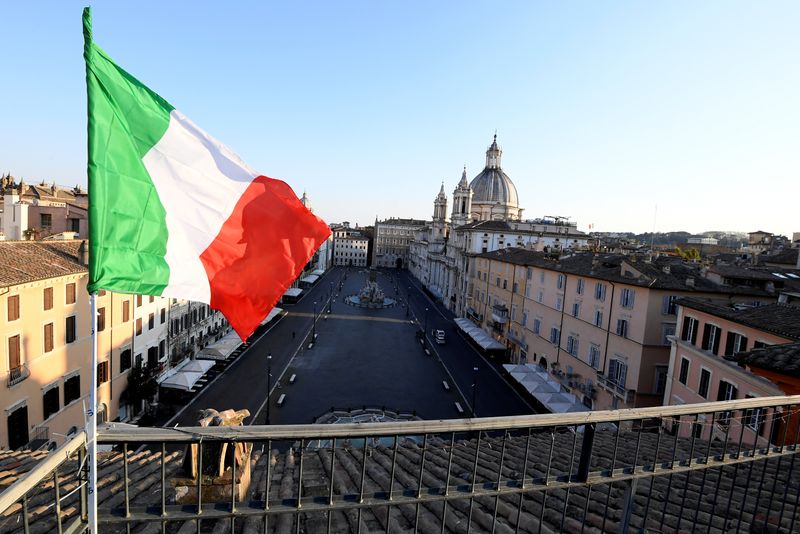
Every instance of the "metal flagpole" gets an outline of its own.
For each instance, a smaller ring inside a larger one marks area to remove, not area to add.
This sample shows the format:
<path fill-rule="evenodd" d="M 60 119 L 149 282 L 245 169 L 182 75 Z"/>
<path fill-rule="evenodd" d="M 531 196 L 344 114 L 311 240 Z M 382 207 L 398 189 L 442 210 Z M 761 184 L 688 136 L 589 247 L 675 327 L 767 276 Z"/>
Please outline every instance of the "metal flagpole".
<path fill-rule="evenodd" d="M 97 441 L 97 408 L 98 404 L 97 389 L 98 378 L 97 373 L 98 360 L 97 349 L 97 317 L 96 294 L 91 292 L 90 297 L 91 321 L 91 371 L 90 394 L 90 405 L 87 411 L 88 419 L 87 423 L 88 473 L 88 527 L 90 534 L 98 534 L 97 521 Z"/>

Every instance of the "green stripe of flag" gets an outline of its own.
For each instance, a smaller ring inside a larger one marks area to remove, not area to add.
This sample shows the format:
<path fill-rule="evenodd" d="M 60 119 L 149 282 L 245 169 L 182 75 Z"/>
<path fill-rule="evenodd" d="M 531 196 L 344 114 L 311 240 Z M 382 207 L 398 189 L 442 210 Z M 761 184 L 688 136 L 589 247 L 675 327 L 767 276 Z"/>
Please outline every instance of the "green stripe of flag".
<path fill-rule="evenodd" d="M 89 292 L 104 289 L 158 296 L 169 281 L 169 268 L 164 258 L 168 235 L 164 208 L 141 158 L 157 143 L 167 129 L 173 107 L 162 98 L 118 66 L 98 47 L 92 42 L 90 9 L 85 7 L 83 15 L 88 106 L 88 151 L 90 270 Z"/>

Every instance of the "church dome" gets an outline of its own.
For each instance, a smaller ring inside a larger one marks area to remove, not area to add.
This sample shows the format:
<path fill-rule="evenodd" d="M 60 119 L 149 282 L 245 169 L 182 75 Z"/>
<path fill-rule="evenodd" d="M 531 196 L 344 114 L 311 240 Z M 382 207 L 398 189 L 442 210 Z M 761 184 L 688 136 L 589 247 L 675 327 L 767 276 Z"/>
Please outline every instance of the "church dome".
<path fill-rule="evenodd" d="M 486 153 L 486 168 L 471 181 L 470 186 L 473 192 L 472 203 L 498 203 L 518 207 L 518 197 L 516 188 L 509 176 L 502 170 L 500 164 L 502 152 L 496 143 L 496 134 L 493 142 Z"/>

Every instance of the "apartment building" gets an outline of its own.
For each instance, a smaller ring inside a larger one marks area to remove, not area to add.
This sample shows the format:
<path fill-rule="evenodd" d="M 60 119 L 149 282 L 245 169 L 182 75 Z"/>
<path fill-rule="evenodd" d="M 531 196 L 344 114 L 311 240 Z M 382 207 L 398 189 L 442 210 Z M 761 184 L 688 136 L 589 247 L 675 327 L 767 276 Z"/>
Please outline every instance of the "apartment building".
<path fill-rule="evenodd" d="M 89 298 L 86 288 L 87 281 L 86 250 L 81 241 L 0 242 L 0 312 L 3 342 L 0 346 L 0 371 L 5 377 L 4 387 L 0 387 L 0 448 L 16 449 L 31 443 L 41 445 L 51 441 L 62 442 L 65 436 L 84 426 L 84 414 L 88 407 L 91 376 L 91 328 Z M 120 398 L 127 385 L 127 375 L 135 348 L 134 329 L 134 296 L 102 292 L 97 296 L 98 380 L 98 414 L 100 422 L 126 416 L 126 406 L 120 406 Z"/>
<path fill-rule="evenodd" d="M 167 349 L 171 367 L 187 358 L 192 358 L 200 350 L 212 342 L 217 340 L 230 331 L 229 323 L 220 312 L 211 308 L 205 304 L 175 298 L 169 299 L 168 318 L 169 328 L 167 342 Z"/>
<path fill-rule="evenodd" d="M 415 232 L 427 223 L 423 220 L 392 218 L 382 221 L 376 221 L 372 265 L 376 267 L 401 268 L 407 268 L 409 261 L 409 247 L 414 238 Z"/>
<path fill-rule="evenodd" d="M 475 255 L 470 263 L 465 315 L 508 348 L 508 360 L 517 363 L 536 363 L 552 372 L 566 390 L 574 394 L 593 410 L 661 404 L 667 382 L 671 337 L 677 329 L 676 299 L 682 296 L 716 297 L 734 303 L 766 303 L 775 301 L 778 296 L 757 287 L 729 287 L 706 280 L 700 267 L 668 258 L 648 261 L 635 257 L 576 254 L 559 258 L 526 249 L 514 247 Z"/>
<path fill-rule="evenodd" d="M 167 349 L 168 328 L 167 317 L 169 306 L 169 299 L 162 297 L 134 295 L 134 330 L 136 350 L 134 360 L 134 365 L 141 365 L 146 364 L 152 368 L 157 368 L 159 372 L 166 369 L 168 356 Z"/>
<path fill-rule="evenodd" d="M 696 298 L 683 298 L 677 301 L 680 330 L 671 340 L 668 381 L 664 397 L 664 405 L 677 405 L 712 401 L 795 394 L 800 393 L 800 380 L 796 356 L 800 356 L 797 344 L 800 340 L 800 307 L 781 304 L 771 304 L 757 307 L 732 305 Z M 695 426 L 681 429 L 680 435 L 688 437 L 691 433 L 702 439 L 731 437 L 747 444 L 773 442 L 776 435 L 783 434 L 784 427 L 773 424 L 771 414 L 753 411 L 742 421 L 730 421 L 724 413 L 711 422 L 710 417 L 702 416 Z"/>

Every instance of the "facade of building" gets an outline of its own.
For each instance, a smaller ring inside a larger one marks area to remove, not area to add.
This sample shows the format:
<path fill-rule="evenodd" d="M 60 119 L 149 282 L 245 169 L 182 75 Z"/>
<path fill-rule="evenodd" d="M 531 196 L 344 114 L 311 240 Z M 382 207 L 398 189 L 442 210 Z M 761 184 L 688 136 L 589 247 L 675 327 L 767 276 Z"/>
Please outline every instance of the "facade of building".
<path fill-rule="evenodd" d="M 373 249 L 372 266 L 384 268 L 407 268 L 409 263 L 409 247 L 414 238 L 416 232 L 427 223 L 421 220 L 409 219 L 391 218 L 383 221 L 375 220 L 375 233 Z"/>
<path fill-rule="evenodd" d="M 193 358 L 197 352 L 212 342 L 217 340 L 230 331 L 229 323 L 218 310 L 211 309 L 207 304 L 174 298 L 169 300 L 168 321 L 169 328 L 167 342 L 167 349 L 169 356 L 169 365 L 174 366 L 187 358 Z"/>
<path fill-rule="evenodd" d="M 348 237 L 337 238 L 335 245 L 334 265 L 341 266 L 367 267 L 368 238 L 356 235 L 352 235 Z"/>
<path fill-rule="evenodd" d="M 737 288 L 719 285 L 704 278 L 700 267 L 666 258 L 648 261 L 633 257 L 599 256 L 586 253 L 560 257 L 513 247 L 479 254 L 472 259 L 466 295 L 466 316 L 508 348 L 509 360 L 516 363 L 536 363 L 552 372 L 567 390 L 582 399 L 584 404 L 593 409 L 659 405 L 662 401 L 667 381 L 671 339 L 677 328 L 675 299 L 689 295 L 714 297 L 736 303 L 774 303 L 778 296 L 755 288 Z"/>
<path fill-rule="evenodd" d="M 664 397 L 664 405 L 678 405 L 721 400 L 730 400 L 800 393 L 797 361 L 783 354 L 787 347 L 794 347 L 800 339 L 800 307 L 777 304 L 758 306 L 738 306 L 694 298 L 685 298 L 678 301 L 678 322 L 680 329 L 671 339 L 668 379 Z M 775 442 L 773 432 L 783 433 L 780 426 L 772 427 L 772 418 L 763 413 L 757 412 L 751 414 L 742 421 L 731 421 L 723 414 L 714 421 L 704 415 L 694 428 L 685 427 L 681 431 L 681 436 L 688 436 L 693 432 L 700 439 L 724 438 L 726 434 L 747 444 Z"/>
<path fill-rule="evenodd" d="M 0 221 L 4 239 L 12 240 L 37 239 L 68 232 L 76 237 L 86 237 L 88 230 L 88 194 L 77 187 L 71 189 L 51 184 L 28 185 L 23 181 L 16 183 L 13 176 L 7 175 L 0 177 L 0 190 L 3 196 L 3 215 Z"/>
<path fill-rule="evenodd" d="M 50 440 L 58 442 L 83 427 L 85 410 L 88 406 L 91 375 L 91 328 L 89 298 L 86 288 L 87 281 L 86 252 L 79 241 L 62 241 L 44 242 L 18 241 L 0 243 L 0 281 L 3 287 L 1 299 L 3 342 L 0 346 L 0 370 L 6 382 L 0 393 L 0 448 L 15 449 L 32 442 L 40 446 Z M 127 385 L 127 374 L 133 363 L 133 353 L 137 350 L 134 328 L 135 296 L 101 292 L 97 297 L 98 319 L 98 413 L 101 421 L 117 419 L 120 414 L 120 398 Z"/>

